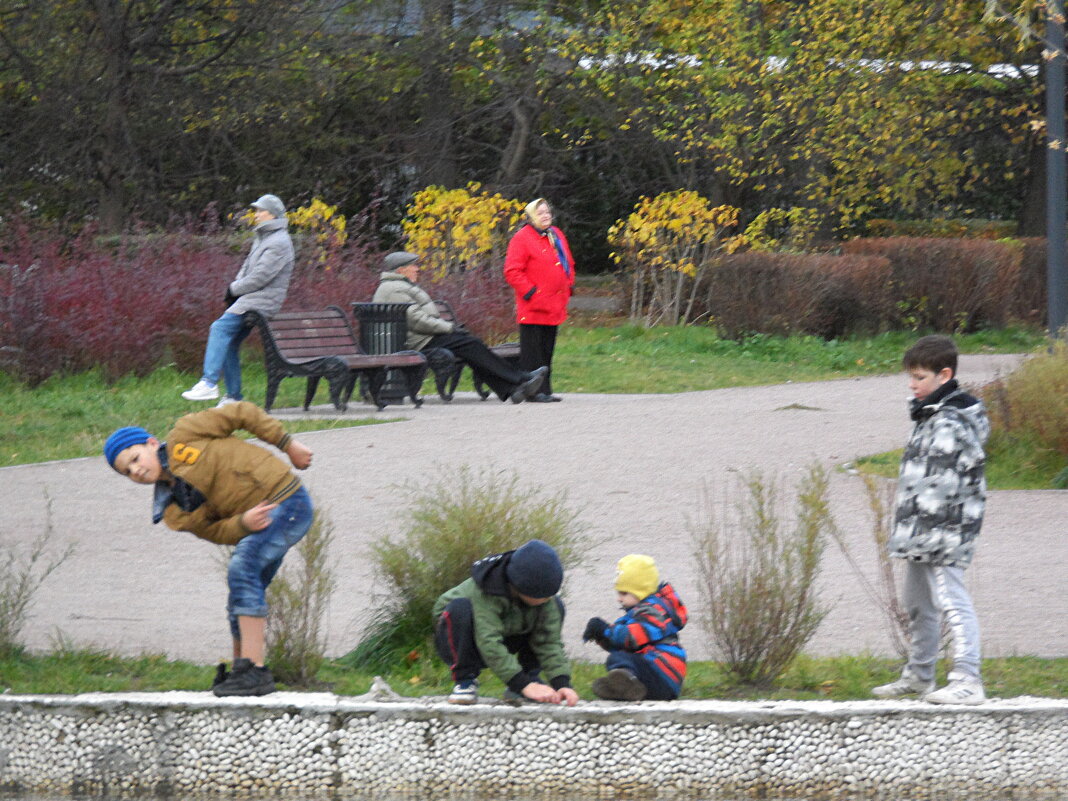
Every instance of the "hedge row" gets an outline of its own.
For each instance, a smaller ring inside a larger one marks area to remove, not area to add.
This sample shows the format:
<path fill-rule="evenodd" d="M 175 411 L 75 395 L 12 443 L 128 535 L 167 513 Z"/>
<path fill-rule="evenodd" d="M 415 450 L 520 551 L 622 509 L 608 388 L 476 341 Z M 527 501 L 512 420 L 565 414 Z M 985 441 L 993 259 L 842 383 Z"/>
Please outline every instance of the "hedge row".
<path fill-rule="evenodd" d="M 699 314 L 717 326 L 724 335 L 733 337 L 749 332 L 782 334 L 803 333 L 829 337 L 891 329 L 926 329 L 958 333 L 1013 323 L 1042 324 L 1046 313 L 1045 240 L 920 239 L 897 237 L 853 240 L 842 245 L 839 254 L 800 254 L 740 253 L 723 258 L 699 289 L 703 304 Z"/>

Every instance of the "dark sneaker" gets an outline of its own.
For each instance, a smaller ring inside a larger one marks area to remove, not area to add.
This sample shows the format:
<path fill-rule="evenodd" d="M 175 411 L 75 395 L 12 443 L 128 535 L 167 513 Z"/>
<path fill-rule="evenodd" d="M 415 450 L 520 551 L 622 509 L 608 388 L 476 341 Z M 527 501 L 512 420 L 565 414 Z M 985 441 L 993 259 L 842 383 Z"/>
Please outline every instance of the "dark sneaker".
<path fill-rule="evenodd" d="M 243 658 L 234 660 L 233 669 L 227 678 L 213 687 L 212 692 L 216 697 L 239 696 L 260 696 L 272 693 L 276 690 L 270 670 L 266 667 L 256 667 L 250 660 Z"/>
<path fill-rule="evenodd" d="M 230 676 L 230 672 L 226 668 L 226 663 L 219 663 L 217 666 L 214 678 L 212 684 L 213 688 L 225 681 Z"/>
<path fill-rule="evenodd" d="M 607 700 L 630 701 L 640 701 L 646 697 L 646 688 L 633 673 L 620 667 L 609 671 L 605 676 L 595 679 L 592 683 L 592 690 L 599 698 Z"/>
<path fill-rule="evenodd" d="M 535 396 L 543 383 L 548 372 L 548 366 L 542 366 L 529 373 L 526 379 L 514 389 L 510 397 L 513 403 L 520 403 Z"/>

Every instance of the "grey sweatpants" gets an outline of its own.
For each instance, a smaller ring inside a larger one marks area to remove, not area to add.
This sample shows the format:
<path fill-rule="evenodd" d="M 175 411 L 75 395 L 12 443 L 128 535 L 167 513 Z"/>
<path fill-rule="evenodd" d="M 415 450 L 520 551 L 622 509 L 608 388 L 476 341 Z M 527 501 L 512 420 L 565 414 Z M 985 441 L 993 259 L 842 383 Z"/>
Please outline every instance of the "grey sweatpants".
<path fill-rule="evenodd" d="M 944 615 L 952 638 L 953 671 L 980 679 L 980 640 L 979 627 L 971 598 L 964 584 L 964 572 L 962 568 L 936 566 L 926 563 L 908 561 L 905 565 L 904 594 L 903 601 L 910 620 L 909 628 L 911 645 L 908 667 L 917 678 L 926 681 L 933 680 L 940 643 L 942 619 Z"/>

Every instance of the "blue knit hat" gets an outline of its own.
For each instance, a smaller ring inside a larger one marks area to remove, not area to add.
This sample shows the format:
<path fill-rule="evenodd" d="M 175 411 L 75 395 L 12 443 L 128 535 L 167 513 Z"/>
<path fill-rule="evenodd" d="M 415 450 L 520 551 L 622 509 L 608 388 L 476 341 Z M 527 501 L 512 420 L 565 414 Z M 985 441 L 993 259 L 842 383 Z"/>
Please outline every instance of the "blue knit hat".
<path fill-rule="evenodd" d="M 533 598 L 548 598 L 554 596 L 560 589 L 563 578 L 563 569 L 558 555 L 550 545 L 543 541 L 536 539 L 529 541 L 513 552 L 505 570 L 508 581 L 520 594 Z"/>
<path fill-rule="evenodd" d="M 108 437 L 104 446 L 104 455 L 109 465 L 113 468 L 115 467 L 115 460 L 120 453 L 127 448 L 132 446 L 146 443 L 152 437 L 144 428 L 130 426 L 119 428 Z"/>

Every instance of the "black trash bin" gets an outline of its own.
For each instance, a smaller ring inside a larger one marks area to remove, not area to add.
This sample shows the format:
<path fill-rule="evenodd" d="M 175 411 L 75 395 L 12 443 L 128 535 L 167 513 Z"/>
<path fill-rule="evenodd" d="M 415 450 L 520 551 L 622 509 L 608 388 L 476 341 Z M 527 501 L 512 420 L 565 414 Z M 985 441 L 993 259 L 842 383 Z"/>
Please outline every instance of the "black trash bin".
<path fill-rule="evenodd" d="M 358 323 L 360 345 L 366 353 L 375 355 L 394 353 L 405 349 L 407 331 L 406 312 L 411 303 L 386 303 L 352 302 L 354 315 Z M 379 398 L 387 404 L 403 403 L 407 393 L 404 378 L 400 370 L 389 370 Z"/>

